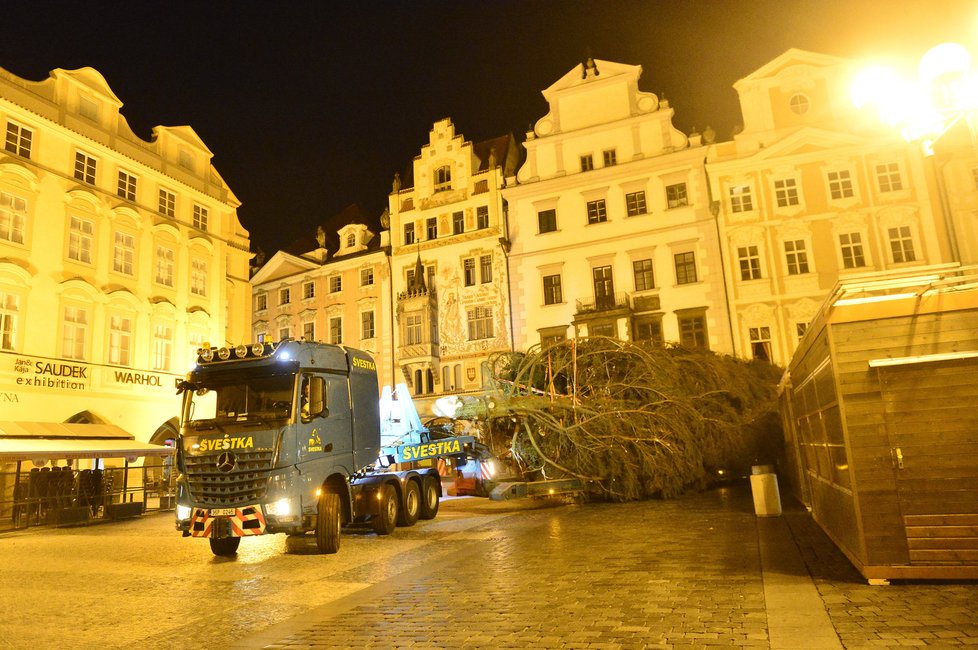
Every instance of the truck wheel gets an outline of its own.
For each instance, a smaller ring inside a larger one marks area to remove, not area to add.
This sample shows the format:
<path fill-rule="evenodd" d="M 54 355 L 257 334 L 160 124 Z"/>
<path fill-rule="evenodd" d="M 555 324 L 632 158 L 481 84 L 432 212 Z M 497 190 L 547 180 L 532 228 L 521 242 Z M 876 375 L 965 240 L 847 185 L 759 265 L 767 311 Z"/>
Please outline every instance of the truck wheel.
<path fill-rule="evenodd" d="M 209 540 L 212 553 L 217 556 L 227 557 L 235 555 L 239 546 L 241 538 L 237 537 L 213 538 L 212 536 Z"/>
<path fill-rule="evenodd" d="M 408 480 L 405 486 L 405 490 L 403 502 L 403 507 L 398 511 L 397 525 L 405 527 L 413 526 L 417 521 L 419 517 L 420 505 L 421 500 L 420 495 L 420 489 L 416 480 Z"/>
<path fill-rule="evenodd" d="M 333 492 L 323 492 L 318 502 L 318 513 L 315 531 L 318 551 L 323 554 L 335 554 L 340 548 L 341 524 L 340 496 Z"/>
<path fill-rule="evenodd" d="M 430 475 L 424 477 L 421 492 L 421 499 L 419 515 L 421 519 L 428 520 L 435 518 L 439 509 L 440 502 L 437 481 L 438 479 Z"/>
<path fill-rule="evenodd" d="M 395 528 L 398 517 L 398 502 L 397 495 L 392 485 L 386 484 L 380 488 L 379 508 L 379 512 L 372 520 L 373 530 L 379 535 L 389 535 Z"/>

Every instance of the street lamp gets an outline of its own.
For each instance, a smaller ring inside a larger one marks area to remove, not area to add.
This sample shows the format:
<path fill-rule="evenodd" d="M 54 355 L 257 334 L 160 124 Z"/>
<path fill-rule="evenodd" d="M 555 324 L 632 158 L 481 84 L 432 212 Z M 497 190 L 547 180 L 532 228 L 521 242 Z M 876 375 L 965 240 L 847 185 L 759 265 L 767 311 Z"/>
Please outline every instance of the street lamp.
<path fill-rule="evenodd" d="M 855 76 L 851 89 L 851 99 L 857 109 L 874 107 L 883 123 L 898 129 L 907 142 L 919 142 L 924 155 L 931 158 L 937 183 L 942 213 L 945 222 L 952 261 L 960 262 L 958 242 L 942 170 L 934 160 L 934 144 L 963 120 L 969 129 L 973 148 L 978 148 L 978 139 L 976 135 L 975 114 L 978 109 L 978 77 L 971 67 L 971 55 L 965 47 L 956 43 L 943 43 L 932 48 L 921 58 L 916 79 L 901 78 L 888 68 L 868 67 Z"/>
<path fill-rule="evenodd" d="M 876 109 L 883 123 L 898 128 L 907 142 L 920 141 L 926 155 L 933 155 L 933 146 L 936 141 L 962 120 L 966 121 L 974 138 L 974 114 L 978 106 L 978 76 L 971 70 L 971 56 L 965 47 L 956 43 L 943 43 L 932 48 L 924 54 L 918 66 L 918 79 L 905 79 L 884 67 L 868 67 L 856 75 L 851 88 L 851 99 L 858 109 L 868 106 Z"/>

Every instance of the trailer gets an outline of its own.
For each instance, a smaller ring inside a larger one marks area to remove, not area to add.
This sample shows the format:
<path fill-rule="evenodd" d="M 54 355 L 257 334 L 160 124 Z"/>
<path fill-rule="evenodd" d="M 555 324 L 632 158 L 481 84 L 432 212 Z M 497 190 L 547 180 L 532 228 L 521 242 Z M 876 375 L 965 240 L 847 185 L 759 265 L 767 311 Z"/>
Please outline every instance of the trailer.
<path fill-rule="evenodd" d="M 412 526 L 420 519 L 432 519 L 437 515 L 442 491 L 438 469 L 394 462 L 441 456 L 465 458 L 475 441 L 452 439 L 401 451 L 408 459 L 381 453 L 381 418 L 376 364 L 368 353 L 343 346 L 303 341 L 290 340 L 198 350 L 197 364 L 177 386 L 183 398 L 177 456 L 176 529 L 186 536 L 208 539 L 214 555 L 235 555 L 242 537 L 279 533 L 302 535 L 313 531 L 320 553 L 337 553 L 344 525 L 369 524 L 378 535 L 388 535 L 398 526 Z"/>

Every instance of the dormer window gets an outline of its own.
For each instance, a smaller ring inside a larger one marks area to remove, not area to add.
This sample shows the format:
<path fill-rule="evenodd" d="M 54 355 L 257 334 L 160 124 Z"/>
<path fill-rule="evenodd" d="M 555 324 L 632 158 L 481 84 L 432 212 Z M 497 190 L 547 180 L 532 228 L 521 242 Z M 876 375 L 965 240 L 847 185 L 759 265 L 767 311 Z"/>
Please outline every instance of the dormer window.
<path fill-rule="evenodd" d="M 434 173 L 435 180 L 434 191 L 436 192 L 447 191 L 451 189 L 451 167 L 447 165 L 436 169 Z"/>
<path fill-rule="evenodd" d="M 189 150 L 185 149 L 181 149 L 178 155 L 178 159 L 179 165 L 191 171 L 194 171 L 194 160 L 193 156 Z"/>
<path fill-rule="evenodd" d="M 351 248 L 356 246 L 356 233 L 349 233 L 346 238 L 346 247 Z"/>

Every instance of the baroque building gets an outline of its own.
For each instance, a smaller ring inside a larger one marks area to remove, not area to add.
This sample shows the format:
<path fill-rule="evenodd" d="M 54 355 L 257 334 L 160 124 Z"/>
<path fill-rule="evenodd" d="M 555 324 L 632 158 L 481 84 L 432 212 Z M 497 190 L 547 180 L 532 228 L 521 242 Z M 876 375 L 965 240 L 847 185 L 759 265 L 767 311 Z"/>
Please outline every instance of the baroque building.
<path fill-rule="evenodd" d="M 428 139 L 403 179 L 397 175 L 389 200 L 392 281 L 395 295 L 394 359 L 400 375 L 395 382 L 406 382 L 415 398 L 447 394 L 461 394 L 478 391 L 484 386 L 483 364 L 493 352 L 513 349 L 513 336 L 509 289 L 509 236 L 502 190 L 505 178 L 514 173 L 520 155 L 514 138 L 510 135 L 472 144 L 456 133 L 450 118 L 435 122 Z"/>
<path fill-rule="evenodd" d="M 737 356 L 763 358 L 785 366 L 811 320 L 835 284 L 867 273 L 957 261 L 953 255 L 931 164 L 926 161 L 919 145 L 907 143 L 893 130 L 884 129 L 874 117 L 857 112 L 848 98 L 853 69 L 849 61 L 793 48 L 736 83 L 745 127 L 733 140 L 710 146 L 708 166 L 712 194 L 718 201 L 722 251 Z M 971 202 L 978 201 L 972 181 Z"/>
<path fill-rule="evenodd" d="M 732 349 L 716 229 L 704 166 L 706 151 L 699 135 L 688 137 L 672 126 L 673 110 L 666 101 L 639 89 L 642 67 L 589 58 L 542 92 L 550 109 L 525 136 L 526 161 L 502 192 L 509 206 L 515 349 L 576 337 L 610 336 L 628 340 L 649 340 L 659 344 L 671 342 L 729 353 Z"/>
<path fill-rule="evenodd" d="M 46 80 L 34 83 L 0 69 L 0 126 L 6 135 L 0 157 L 0 391 L 4 404 L 4 420 L 107 423 L 122 427 L 140 441 L 160 442 L 175 435 L 180 401 L 173 394 L 174 379 L 185 375 L 199 346 L 243 339 L 251 328 L 251 288 L 248 280 L 249 236 L 236 217 L 239 201 L 212 165 L 213 154 L 189 126 L 155 126 L 149 142 L 135 135 L 120 111 L 123 104 L 96 70 L 84 68 L 77 70 L 54 70 Z"/>
<path fill-rule="evenodd" d="M 378 235 L 370 230 L 367 224 L 370 220 L 357 205 L 351 205 L 319 228 L 314 239 L 301 239 L 290 247 L 295 252 L 277 251 L 252 277 L 254 297 L 254 317 L 251 340 L 260 341 L 292 338 L 346 345 L 372 353 L 378 364 L 378 376 L 382 386 L 392 383 L 391 278 L 389 260 L 388 231 Z M 345 224 L 337 230 L 329 224 Z"/>

